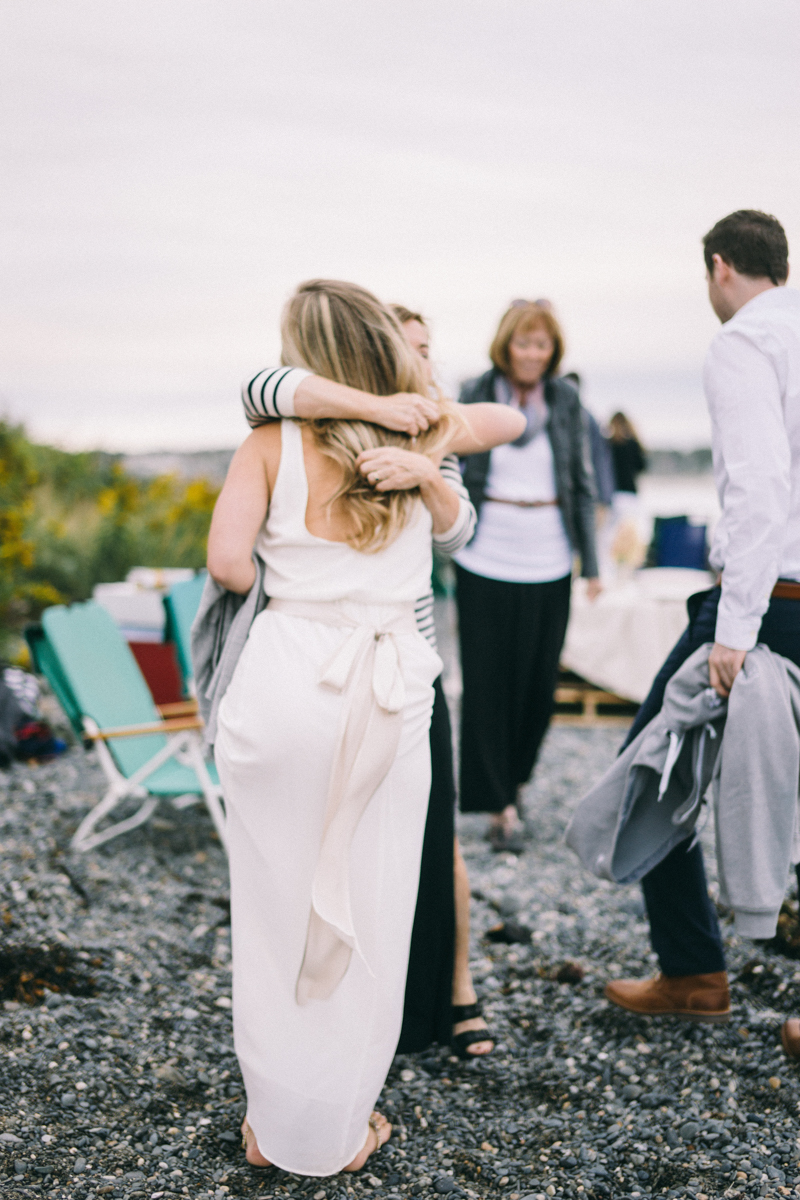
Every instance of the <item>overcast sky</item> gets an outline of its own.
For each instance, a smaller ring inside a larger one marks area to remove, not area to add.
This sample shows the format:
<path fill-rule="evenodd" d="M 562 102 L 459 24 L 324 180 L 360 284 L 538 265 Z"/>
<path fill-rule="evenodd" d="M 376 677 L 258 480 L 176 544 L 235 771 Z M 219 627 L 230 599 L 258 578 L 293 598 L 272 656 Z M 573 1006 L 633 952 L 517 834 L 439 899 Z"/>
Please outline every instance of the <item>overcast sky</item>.
<path fill-rule="evenodd" d="M 707 437 L 698 373 L 716 324 L 705 297 L 700 237 L 719 217 L 738 207 L 759 207 L 780 216 L 792 243 L 800 238 L 800 7 L 796 0 L 671 0 L 408 0 L 400 5 L 371 0 L 8 0 L 0 9 L 0 144 L 4 161 L 0 199 L 0 410 L 25 421 L 33 435 L 69 446 L 138 449 L 234 445 L 245 433 L 237 399 L 240 379 L 279 357 L 279 309 L 297 281 L 316 275 L 348 278 L 430 315 L 441 376 L 449 382 L 482 371 L 496 320 L 514 296 L 552 298 L 566 329 L 569 365 L 585 374 L 587 402 L 602 416 L 619 403 L 635 413 L 652 443 L 692 444 Z"/>

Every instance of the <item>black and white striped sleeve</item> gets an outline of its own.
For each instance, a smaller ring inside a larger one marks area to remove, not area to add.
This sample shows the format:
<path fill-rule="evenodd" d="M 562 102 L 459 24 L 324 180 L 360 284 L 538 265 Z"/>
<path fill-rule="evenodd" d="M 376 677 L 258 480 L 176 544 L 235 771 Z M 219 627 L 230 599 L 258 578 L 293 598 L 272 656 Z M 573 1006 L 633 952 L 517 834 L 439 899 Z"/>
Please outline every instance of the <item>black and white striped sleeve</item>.
<path fill-rule="evenodd" d="M 443 554 L 452 555 L 465 546 L 472 539 L 477 519 L 475 510 L 462 479 L 457 457 L 453 455 L 446 455 L 440 466 L 440 473 L 447 483 L 459 496 L 459 511 L 455 521 L 449 530 L 433 535 L 433 543 L 436 550 Z"/>
<path fill-rule="evenodd" d="M 242 386 L 242 399 L 247 421 L 252 429 L 276 420 L 296 417 L 294 399 L 297 388 L 304 378 L 313 374 L 305 369 L 293 367 L 265 368 Z"/>

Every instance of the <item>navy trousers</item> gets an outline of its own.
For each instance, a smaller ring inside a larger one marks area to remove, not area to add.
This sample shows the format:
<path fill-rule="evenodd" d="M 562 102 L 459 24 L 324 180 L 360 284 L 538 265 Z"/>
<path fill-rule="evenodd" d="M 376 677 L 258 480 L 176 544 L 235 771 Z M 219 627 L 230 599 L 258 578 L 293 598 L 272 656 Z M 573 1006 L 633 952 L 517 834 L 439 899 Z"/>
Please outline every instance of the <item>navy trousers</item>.
<path fill-rule="evenodd" d="M 662 862 L 644 877 L 642 884 L 651 933 L 651 942 L 664 975 L 672 977 L 716 972 L 726 969 L 721 935 L 714 907 L 709 897 L 702 853 L 699 843 L 689 850 L 690 838 L 672 850 Z M 720 586 L 690 597 L 688 604 L 689 624 L 657 675 L 650 692 L 641 707 L 624 743 L 623 750 L 661 709 L 667 683 L 691 654 L 706 642 L 714 642 L 717 610 L 721 593 Z M 800 601 L 773 598 L 763 619 L 758 641 L 800 666 Z"/>

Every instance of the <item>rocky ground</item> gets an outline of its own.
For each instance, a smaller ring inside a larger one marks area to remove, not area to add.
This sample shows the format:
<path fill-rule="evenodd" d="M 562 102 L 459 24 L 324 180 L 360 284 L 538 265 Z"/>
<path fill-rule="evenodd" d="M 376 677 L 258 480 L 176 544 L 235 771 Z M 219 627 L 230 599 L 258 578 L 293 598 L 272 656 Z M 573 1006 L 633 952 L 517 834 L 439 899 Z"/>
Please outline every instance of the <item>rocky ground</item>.
<path fill-rule="evenodd" d="M 461 830 L 475 895 L 473 955 L 476 980 L 499 1044 L 494 1054 L 482 1062 L 461 1063 L 444 1048 L 396 1059 L 379 1105 L 396 1125 L 392 1141 L 359 1175 L 315 1181 L 247 1167 L 238 1143 L 245 1098 L 231 1039 L 229 922 L 225 860 L 203 808 L 161 809 L 149 825 L 82 857 L 67 850 L 72 830 L 101 787 L 99 768 L 78 746 L 52 765 L 16 767 L 2 777 L 0 935 L 2 1093 L 0 1097 L 0 1191 L 4 1198 L 187 1197 L 198 1200 L 296 1195 L 321 1200 L 447 1195 L 531 1200 L 544 1197 L 755 1196 L 800 1195 L 798 1116 L 800 1073 L 780 1053 L 779 1026 L 785 1012 L 800 1013 L 800 965 L 776 952 L 728 937 L 735 1009 L 730 1025 L 709 1027 L 637 1018 L 607 1005 L 601 991 L 607 978 L 652 970 L 639 891 L 613 888 L 584 874 L 561 842 L 570 808 L 616 753 L 619 729 L 552 729 L 528 800 L 529 850 L 519 859 L 489 853 L 480 818 L 462 819 Z M 484 933 L 506 917 L 530 928 L 531 943 L 494 943 Z"/>

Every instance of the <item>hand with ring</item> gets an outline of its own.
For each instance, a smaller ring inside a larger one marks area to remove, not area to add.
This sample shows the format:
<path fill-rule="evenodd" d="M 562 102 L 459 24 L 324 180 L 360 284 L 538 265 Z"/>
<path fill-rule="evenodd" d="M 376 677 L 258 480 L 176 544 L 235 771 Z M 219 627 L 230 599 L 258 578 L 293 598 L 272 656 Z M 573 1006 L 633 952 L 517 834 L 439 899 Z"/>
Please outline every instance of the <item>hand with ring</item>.
<path fill-rule="evenodd" d="M 394 447 L 388 446 L 361 452 L 357 460 L 358 469 L 378 491 L 407 490 L 425 486 L 438 476 L 438 468 L 432 460 L 423 454 Z"/>

